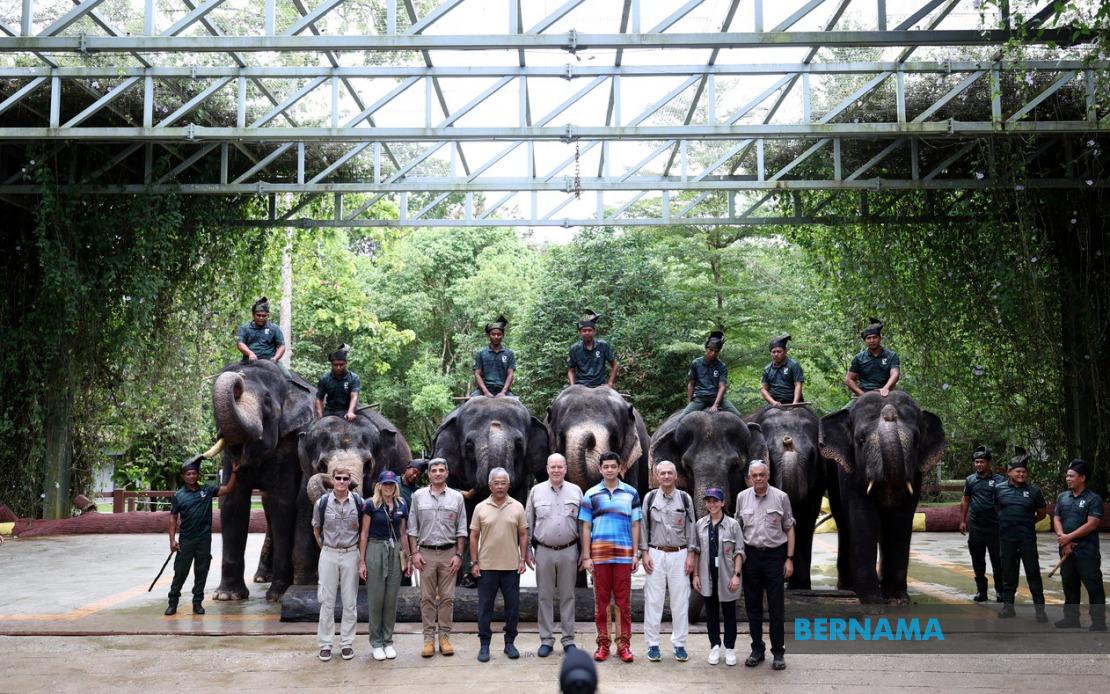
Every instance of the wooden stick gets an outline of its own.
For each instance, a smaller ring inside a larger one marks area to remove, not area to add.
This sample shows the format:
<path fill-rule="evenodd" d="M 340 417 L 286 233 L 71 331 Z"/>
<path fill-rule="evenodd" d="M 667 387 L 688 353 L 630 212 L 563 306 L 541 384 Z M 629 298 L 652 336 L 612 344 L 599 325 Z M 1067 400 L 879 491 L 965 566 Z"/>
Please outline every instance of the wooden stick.
<path fill-rule="evenodd" d="M 1051 570 L 1047 577 L 1052 578 L 1066 560 L 1071 556 L 1072 553 L 1064 554 Z"/>
<path fill-rule="evenodd" d="M 833 517 L 832 513 L 829 513 L 819 518 L 814 527 L 815 529 L 819 527 Z"/>

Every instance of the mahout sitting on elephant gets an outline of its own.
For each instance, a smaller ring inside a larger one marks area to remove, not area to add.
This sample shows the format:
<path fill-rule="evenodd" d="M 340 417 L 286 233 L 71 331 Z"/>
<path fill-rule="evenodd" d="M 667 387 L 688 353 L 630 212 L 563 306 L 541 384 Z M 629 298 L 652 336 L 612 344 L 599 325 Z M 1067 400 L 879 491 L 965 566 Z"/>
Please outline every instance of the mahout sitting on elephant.
<path fill-rule="evenodd" d="M 936 415 L 920 408 L 913 397 L 903 391 L 891 391 L 884 397 L 879 391 L 870 391 L 856 399 L 850 407 L 825 416 L 820 420 L 819 445 L 822 454 L 837 463 L 838 484 L 844 509 L 843 518 L 837 519 L 838 531 L 844 536 L 850 551 L 848 557 L 851 585 L 862 603 L 908 603 L 907 573 L 914 515 L 921 492 L 922 478 L 941 460 L 945 447 L 945 437 L 941 421 Z M 881 569 L 876 573 L 876 548 L 881 558 Z M 840 580 L 842 586 L 849 587 L 842 573 Z"/>
<path fill-rule="evenodd" d="M 238 485 L 224 498 L 220 509 L 223 556 L 221 582 L 214 595 L 217 600 L 246 599 L 250 594 L 244 580 L 244 555 L 249 525 L 252 490 L 261 489 L 267 524 L 267 536 L 259 566 L 259 574 L 272 580 L 267 599 L 278 599 L 294 579 L 293 552 L 298 491 L 303 482 L 297 459 L 297 439 L 312 421 L 312 399 L 309 392 L 290 382 L 280 368 L 272 361 L 260 359 L 226 366 L 217 377 L 212 390 L 214 417 L 220 438 L 207 457 L 223 449 L 223 478 L 228 480 L 234 461 L 240 461 Z"/>

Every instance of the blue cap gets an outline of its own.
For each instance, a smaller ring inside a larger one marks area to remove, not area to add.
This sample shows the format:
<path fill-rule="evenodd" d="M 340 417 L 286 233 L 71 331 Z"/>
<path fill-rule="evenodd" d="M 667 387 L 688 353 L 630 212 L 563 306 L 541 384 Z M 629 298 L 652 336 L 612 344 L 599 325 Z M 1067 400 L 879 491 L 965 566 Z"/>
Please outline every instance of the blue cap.
<path fill-rule="evenodd" d="M 719 488 L 713 487 L 709 488 L 705 491 L 704 498 L 712 498 L 723 502 L 725 498 L 724 492 Z"/>
<path fill-rule="evenodd" d="M 397 474 L 390 470 L 385 470 L 380 473 L 377 480 L 378 484 L 398 484 L 398 478 Z"/>

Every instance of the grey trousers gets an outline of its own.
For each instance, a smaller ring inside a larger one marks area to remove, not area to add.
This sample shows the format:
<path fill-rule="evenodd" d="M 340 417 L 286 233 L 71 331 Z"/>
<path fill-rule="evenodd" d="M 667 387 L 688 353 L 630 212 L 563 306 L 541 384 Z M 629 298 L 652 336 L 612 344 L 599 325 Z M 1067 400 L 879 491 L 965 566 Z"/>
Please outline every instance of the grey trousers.
<path fill-rule="evenodd" d="M 320 553 L 318 569 L 318 599 L 320 606 L 318 626 L 318 642 L 320 647 L 331 647 L 335 630 L 335 604 L 337 588 L 340 592 L 343 606 L 340 636 L 340 647 L 353 645 L 357 626 L 357 603 L 359 554 L 356 546 L 344 552 L 324 547 Z"/>
<path fill-rule="evenodd" d="M 397 597 L 402 573 L 401 568 L 399 546 L 380 540 L 370 539 L 367 544 L 365 563 L 367 570 L 366 586 L 368 603 L 368 626 L 369 640 L 372 647 L 381 648 L 393 644 L 393 634 L 396 618 Z"/>
<path fill-rule="evenodd" d="M 554 645 L 554 628 L 553 609 L 557 596 L 562 634 L 561 644 L 565 646 L 575 642 L 575 584 L 577 577 L 578 549 L 577 545 L 554 551 L 539 544 L 535 549 L 538 604 L 538 628 L 541 644 Z"/>

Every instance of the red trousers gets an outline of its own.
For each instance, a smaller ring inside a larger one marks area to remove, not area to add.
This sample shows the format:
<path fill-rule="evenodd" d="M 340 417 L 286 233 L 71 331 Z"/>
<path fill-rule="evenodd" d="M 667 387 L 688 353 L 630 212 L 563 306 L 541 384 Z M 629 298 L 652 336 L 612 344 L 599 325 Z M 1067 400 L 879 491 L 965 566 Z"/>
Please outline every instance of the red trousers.
<path fill-rule="evenodd" d="M 599 643 L 610 644 L 610 637 L 608 633 L 607 614 L 611 596 L 614 600 L 620 615 L 620 632 L 617 642 L 629 643 L 631 638 L 631 582 L 632 568 L 631 564 L 602 564 L 594 566 L 593 575 L 595 591 L 595 620 Z"/>

